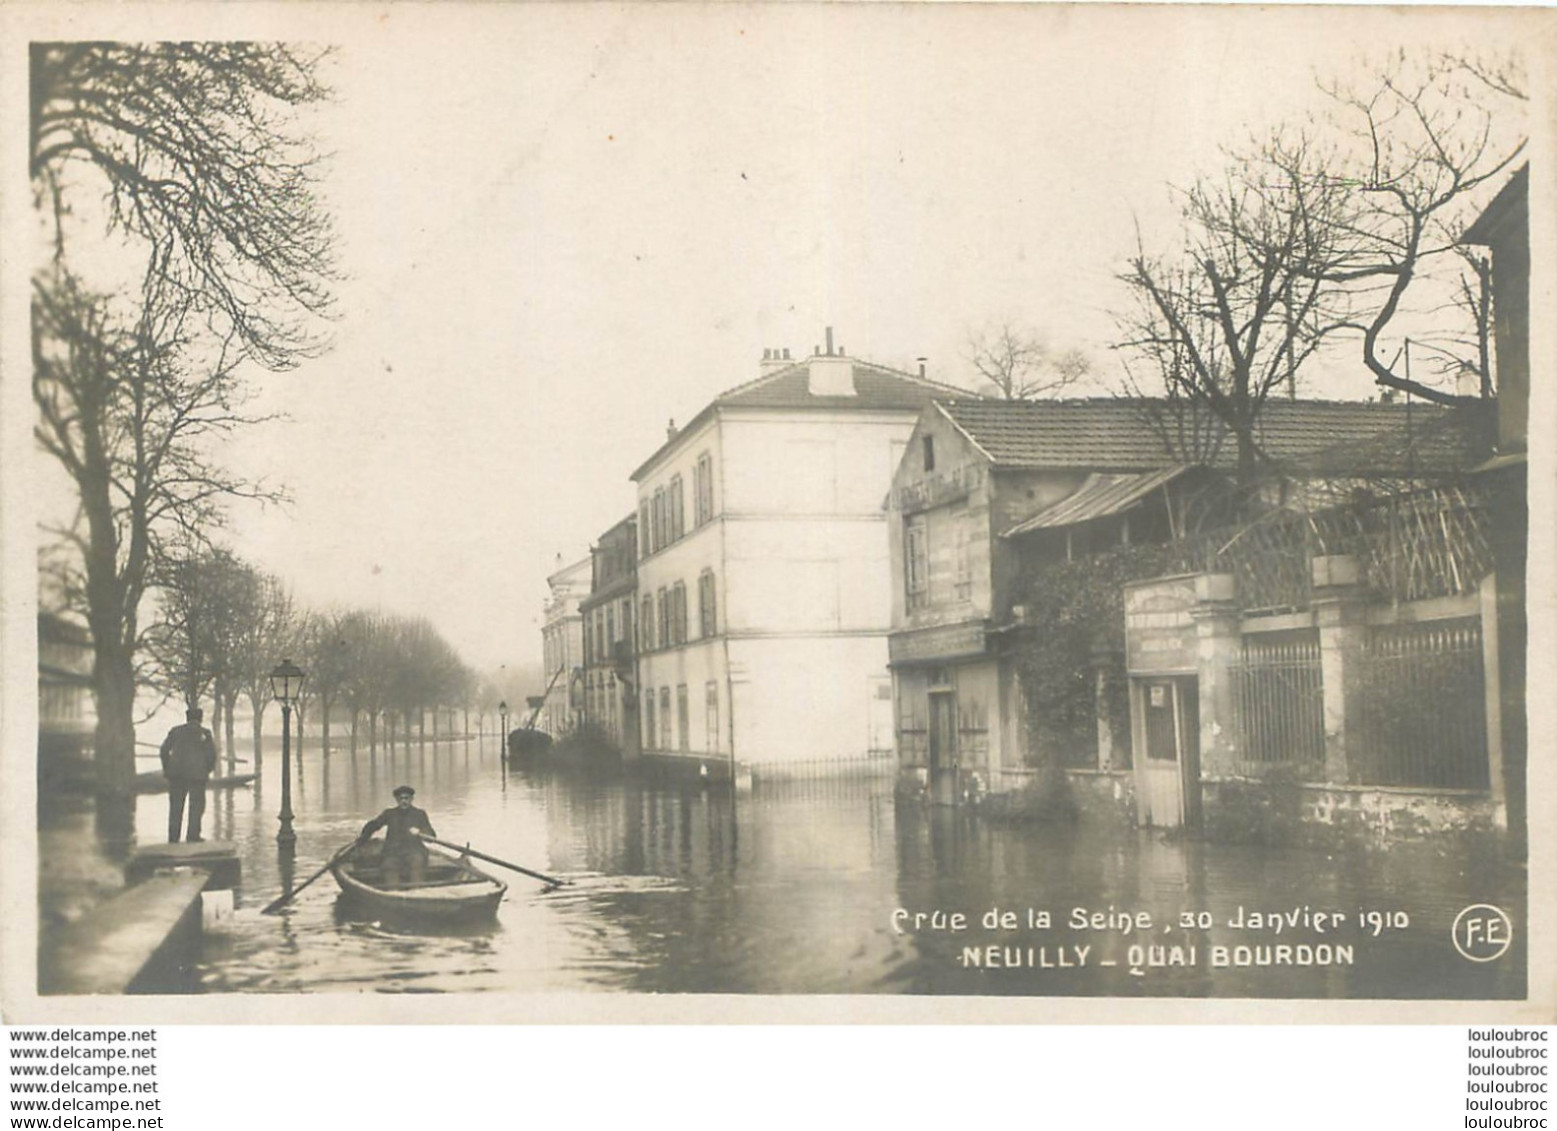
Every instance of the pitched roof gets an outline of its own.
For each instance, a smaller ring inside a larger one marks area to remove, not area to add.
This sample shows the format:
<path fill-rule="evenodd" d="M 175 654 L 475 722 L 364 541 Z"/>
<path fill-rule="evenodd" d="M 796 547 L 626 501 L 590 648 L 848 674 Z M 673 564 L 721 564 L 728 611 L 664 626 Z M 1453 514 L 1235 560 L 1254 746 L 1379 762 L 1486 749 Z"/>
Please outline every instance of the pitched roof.
<path fill-rule="evenodd" d="M 1216 418 L 1179 418 L 1162 399 L 1101 399 L 1021 402 L 975 399 L 937 401 L 938 408 L 999 467 L 1017 469 L 1086 468 L 1104 472 L 1150 471 L 1183 461 L 1230 469 L 1236 465 L 1236 442 Z M 1381 403 L 1271 400 L 1262 410 L 1255 429 L 1263 453 L 1288 472 L 1403 474 L 1448 472 L 1469 467 L 1478 460 L 1483 414 L 1473 409 L 1452 409 L 1413 403 Z"/>
<path fill-rule="evenodd" d="M 663 455 L 676 446 L 683 434 L 690 433 L 721 407 L 767 410 L 838 410 L 919 411 L 937 398 L 970 396 L 968 390 L 859 359 L 850 359 L 855 395 L 814 395 L 810 390 L 809 359 L 803 359 L 722 392 L 648 458 L 629 477 L 636 481 Z"/>
<path fill-rule="evenodd" d="M 1466 229 L 1460 239 L 1460 243 L 1482 245 L 1495 243 L 1499 237 L 1499 231 L 1508 220 L 1527 213 L 1528 203 L 1528 182 L 1529 166 L 1527 162 L 1514 172 L 1508 181 L 1482 212 Z"/>
<path fill-rule="evenodd" d="M 1176 464 L 1155 471 L 1133 474 L 1092 473 L 1074 493 L 1003 533 L 1007 537 L 1039 529 L 1067 526 L 1120 513 L 1156 488 L 1174 480 L 1191 469 L 1191 465 Z"/>
<path fill-rule="evenodd" d="M 969 396 L 968 390 L 883 366 L 855 359 L 852 364 L 855 396 L 815 395 L 810 390 L 808 361 L 803 360 L 726 391 L 715 398 L 713 404 L 743 407 L 776 408 L 838 408 L 919 410 L 935 398 Z"/>

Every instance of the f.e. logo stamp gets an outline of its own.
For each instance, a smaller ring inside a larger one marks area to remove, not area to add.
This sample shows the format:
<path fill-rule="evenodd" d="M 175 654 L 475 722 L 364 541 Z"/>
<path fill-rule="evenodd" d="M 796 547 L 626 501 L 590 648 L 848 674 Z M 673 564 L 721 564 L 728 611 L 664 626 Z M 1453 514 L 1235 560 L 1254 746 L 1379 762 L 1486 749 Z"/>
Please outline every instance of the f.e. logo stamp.
<path fill-rule="evenodd" d="M 1513 929 L 1510 917 L 1502 909 L 1492 905 L 1478 904 L 1466 907 L 1456 917 L 1452 931 L 1454 945 L 1463 958 L 1476 962 L 1491 962 L 1502 956 L 1512 943 Z"/>

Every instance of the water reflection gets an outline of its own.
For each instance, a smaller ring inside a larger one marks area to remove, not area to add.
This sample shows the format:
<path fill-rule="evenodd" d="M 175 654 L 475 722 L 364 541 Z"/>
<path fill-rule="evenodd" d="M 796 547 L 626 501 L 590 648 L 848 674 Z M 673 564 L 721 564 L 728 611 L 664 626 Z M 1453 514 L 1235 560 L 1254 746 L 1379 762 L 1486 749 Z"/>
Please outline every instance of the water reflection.
<path fill-rule="evenodd" d="M 293 781 L 297 856 L 290 862 L 276 850 L 279 760 L 273 756 L 252 788 L 220 791 L 212 800 L 213 834 L 238 843 L 245 873 L 233 934 L 208 941 L 201 981 L 211 991 L 402 992 L 598 989 L 651 992 L 870 993 L 1267 997 L 1502 998 L 1524 996 L 1523 930 L 1504 959 L 1482 965 L 1460 959 L 1449 938 L 1454 915 L 1470 902 L 1496 903 L 1524 923 L 1523 873 L 1437 844 L 1335 854 L 1222 845 L 1062 826 L 1000 828 L 964 810 L 895 805 L 885 779 L 767 783 L 747 795 L 638 779 L 603 781 L 504 770 L 491 740 L 335 750 L 327 758 L 312 742 Z M 450 931 L 363 920 L 342 904 L 328 875 L 309 887 L 279 916 L 258 911 L 348 841 L 408 781 L 444 838 L 572 881 L 558 891 L 516 874 L 495 923 Z M 1324 938 L 1304 926 L 1264 935 L 1231 926 L 1243 908 L 1301 913 L 1304 907 L 1357 913 L 1366 908 L 1405 910 L 1411 928 L 1363 938 L 1355 929 Z M 1212 965 L 1215 949 L 1267 943 L 1297 947 L 1344 941 L 1354 948 L 1352 964 L 1266 965 Z M 52 852 L 91 843 L 90 817 L 63 812 L 44 831 Z M 134 827 L 144 843 L 163 831 L 165 798 L 141 798 Z M 900 911 L 965 917 L 962 930 L 903 930 Z M 1043 911 L 1049 925 L 1028 926 L 1027 915 Z"/>

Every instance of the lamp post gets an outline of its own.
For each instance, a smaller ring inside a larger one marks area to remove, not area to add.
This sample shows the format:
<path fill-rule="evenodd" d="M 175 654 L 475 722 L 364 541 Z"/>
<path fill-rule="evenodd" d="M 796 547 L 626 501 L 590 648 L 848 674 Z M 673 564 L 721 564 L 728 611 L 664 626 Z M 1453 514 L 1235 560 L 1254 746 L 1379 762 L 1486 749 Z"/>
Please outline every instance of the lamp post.
<path fill-rule="evenodd" d="M 290 722 L 292 705 L 300 699 L 305 672 L 284 658 L 270 673 L 269 680 L 273 697 L 281 703 L 283 722 L 282 780 L 281 807 L 279 817 L 280 827 L 276 842 L 284 849 L 290 849 L 297 839 L 292 827 L 293 815 L 291 807 Z"/>
<path fill-rule="evenodd" d="M 508 737 L 508 706 L 505 699 L 498 706 L 500 718 L 500 755 L 506 761 Z"/>

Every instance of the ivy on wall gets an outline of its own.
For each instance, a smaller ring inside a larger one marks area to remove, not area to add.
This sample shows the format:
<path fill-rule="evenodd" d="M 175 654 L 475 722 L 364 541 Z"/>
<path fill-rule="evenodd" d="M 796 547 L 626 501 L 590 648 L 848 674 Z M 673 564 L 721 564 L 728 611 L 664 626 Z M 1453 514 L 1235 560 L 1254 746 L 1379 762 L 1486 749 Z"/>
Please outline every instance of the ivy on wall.
<path fill-rule="evenodd" d="M 1184 545 L 1171 543 L 1122 547 L 1082 558 L 1032 567 L 1018 580 L 1018 602 L 1027 606 L 1029 629 L 1019 634 L 1011 654 L 1028 708 L 1027 763 L 1033 766 L 1095 767 L 1097 744 L 1096 666 L 1102 665 L 1107 675 L 1106 705 L 1116 751 L 1128 751 L 1130 740 L 1129 711 L 1124 659 L 1124 621 L 1123 588 L 1127 583 L 1191 570 Z"/>

